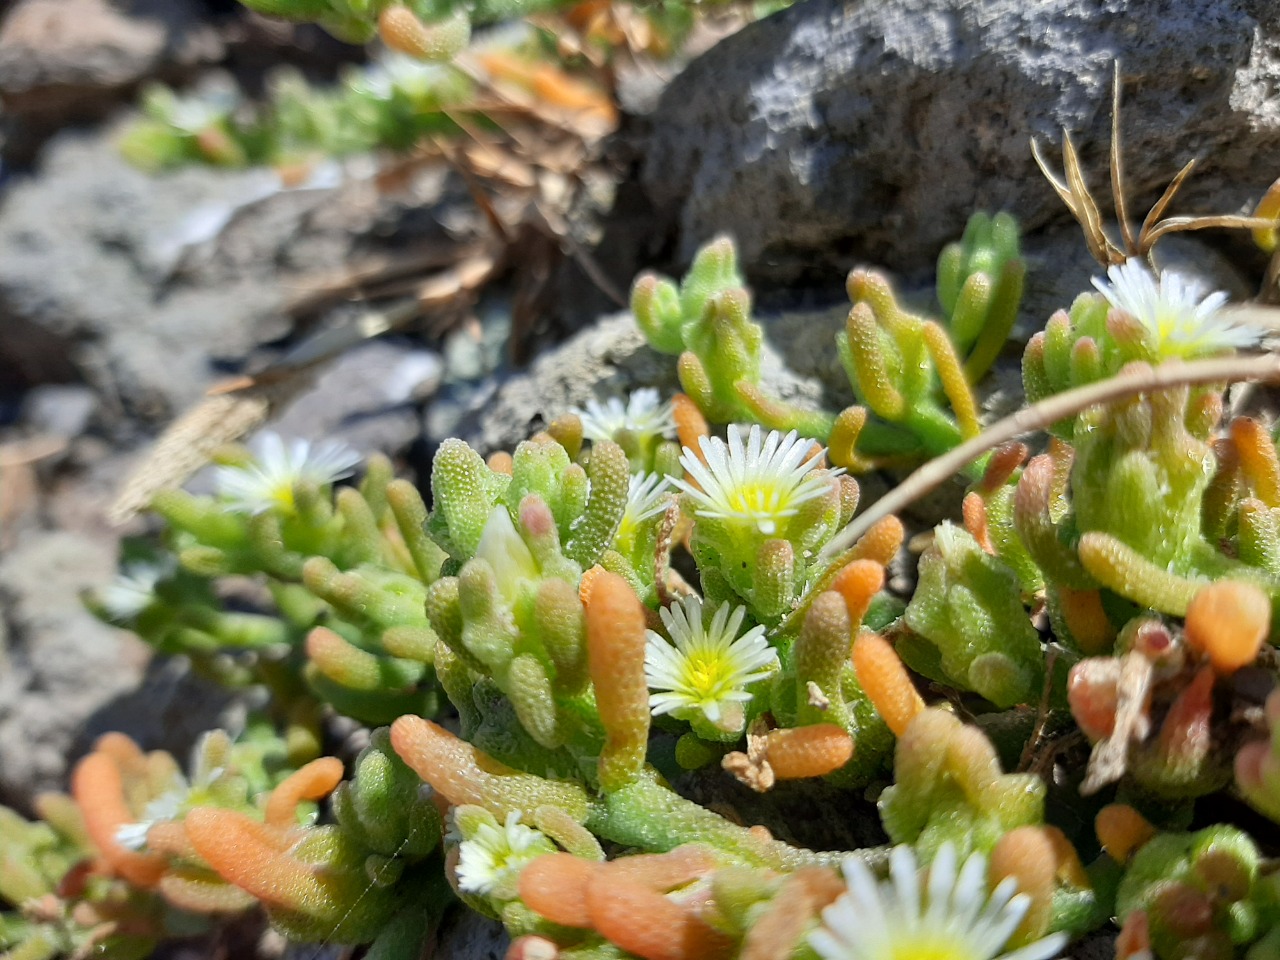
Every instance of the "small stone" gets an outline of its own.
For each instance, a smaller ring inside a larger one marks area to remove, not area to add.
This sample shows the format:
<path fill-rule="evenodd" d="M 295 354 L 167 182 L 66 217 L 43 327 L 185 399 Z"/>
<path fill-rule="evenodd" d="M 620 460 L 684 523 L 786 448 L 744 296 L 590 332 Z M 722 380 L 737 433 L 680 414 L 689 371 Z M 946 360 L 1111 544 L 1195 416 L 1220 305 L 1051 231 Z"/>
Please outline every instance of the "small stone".
<path fill-rule="evenodd" d="M 91 389 L 82 385 L 44 385 L 33 389 L 27 393 L 23 404 L 22 419 L 25 424 L 38 433 L 68 438 L 76 437 L 84 432 L 97 405 L 96 397 Z"/>

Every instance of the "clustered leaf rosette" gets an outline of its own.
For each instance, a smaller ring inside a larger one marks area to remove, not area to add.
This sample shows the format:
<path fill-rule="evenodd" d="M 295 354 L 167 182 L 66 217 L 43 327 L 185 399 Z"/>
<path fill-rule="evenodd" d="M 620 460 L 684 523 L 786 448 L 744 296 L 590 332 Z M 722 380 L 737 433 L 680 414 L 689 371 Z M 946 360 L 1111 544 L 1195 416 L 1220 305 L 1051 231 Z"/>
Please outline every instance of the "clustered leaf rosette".
<path fill-rule="evenodd" d="M 343 782 L 343 763 L 332 757 L 313 759 L 290 772 L 281 740 L 267 753 L 255 739 L 234 742 L 217 730 L 201 739 L 191 775 L 187 778 L 165 752 L 142 753 L 126 736 L 107 734 L 75 770 L 71 789 L 92 852 L 92 874 L 122 879 L 138 890 L 151 892 L 154 902 L 191 915 L 220 915 L 263 904 L 274 925 L 293 939 L 380 944 L 390 957 L 416 957 L 446 903 L 439 859 L 440 815 L 416 777 L 389 748 L 386 731 L 377 732 L 356 760 L 352 779 Z M 314 825 L 315 801 L 328 798 L 333 823 Z"/>
<path fill-rule="evenodd" d="M 366 66 L 348 68 L 336 86 L 316 87 L 298 71 L 284 67 L 269 75 L 268 98 L 260 104 L 249 104 L 235 88 L 179 93 L 157 82 L 145 88 L 140 105 L 142 115 L 125 128 L 118 146 L 128 162 L 152 173 L 196 163 L 227 167 L 274 166 L 296 178 L 297 171 L 322 160 L 335 160 L 380 149 L 405 150 L 430 135 L 448 136 L 458 132 L 457 122 L 449 117 L 467 114 L 475 95 L 475 85 L 463 73 L 395 51 L 385 51 Z"/>
<path fill-rule="evenodd" d="M 35 797 L 37 820 L 30 821 L 6 807 L 0 807 L 0 950 L 6 958 L 45 960 L 62 956 L 98 954 L 122 960 L 149 956 L 163 937 L 174 931 L 165 921 L 162 903 L 153 895 L 113 877 L 86 873 L 77 866 L 93 855 L 94 848 L 77 805 L 66 795 L 48 793 Z"/>
<path fill-rule="evenodd" d="M 1219 576 L 1241 576 L 1276 583 L 1270 570 L 1248 571 L 1273 543 L 1252 519 L 1266 514 L 1247 487 L 1271 472 L 1276 458 L 1274 444 L 1247 420 L 1233 424 L 1228 440 L 1214 441 L 1222 410 L 1221 390 L 1208 387 L 1171 389 L 1088 410 L 1055 426 L 1055 434 L 1067 443 L 1054 453 L 1054 468 L 1038 467 L 1046 476 L 1020 497 L 1014 519 L 1026 545 L 1051 582 L 1078 591 L 1104 587 L 1145 607 L 1180 616 L 1198 587 Z M 1231 322 L 1221 313 L 1225 294 L 1204 295 L 1197 284 L 1167 270 L 1157 279 L 1139 261 L 1110 268 L 1110 282 L 1094 281 L 1101 294 L 1081 294 L 1069 313 L 1059 311 L 1028 344 L 1022 371 L 1029 401 L 1124 372 L 1132 364 L 1199 359 L 1257 343 L 1258 330 Z"/>
<path fill-rule="evenodd" d="M 211 497 L 170 489 L 157 494 L 153 507 L 168 523 L 167 544 L 178 562 L 126 560 L 123 578 L 88 597 L 91 607 L 107 620 L 130 628 L 163 652 L 189 655 L 200 669 L 232 687 L 264 682 L 276 692 L 284 711 L 304 694 L 290 670 L 300 668 L 309 693 L 368 724 L 384 723 L 407 711 L 432 713 L 436 708 L 436 687 L 432 665 L 436 639 L 424 611 L 427 586 L 438 578 L 445 555 L 423 531 L 427 510 L 414 485 L 393 478 L 391 463 L 382 457 L 371 457 L 359 486 L 333 486 L 352 473 L 360 457 L 339 443 L 287 442 L 268 432 L 250 449 L 231 447 L 221 452 Z M 217 577 L 251 575 L 266 586 L 275 610 L 228 613 L 219 601 Z"/>
<path fill-rule="evenodd" d="M 651 347 L 677 356 L 681 387 L 708 419 L 721 423 L 753 421 L 776 430 L 794 430 L 820 439 L 831 448 L 833 462 L 848 469 L 867 470 L 876 460 L 901 461 L 942 453 L 979 432 L 978 410 L 971 386 L 986 373 L 1008 336 L 1017 314 L 1025 268 L 1019 256 L 1017 225 L 1008 214 L 973 216 L 962 241 L 943 250 L 938 269 L 938 295 L 948 319 L 944 324 L 912 315 L 900 307 L 886 278 L 872 271 L 854 270 L 846 283 L 853 307 L 835 344 L 860 404 L 837 414 L 799 409 L 772 396 L 761 382 L 763 328 L 751 317 L 751 300 L 739 273 L 732 241 L 722 237 L 700 250 L 681 284 L 652 274 L 641 275 L 632 288 L 632 310 Z"/>
<path fill-rule="evenodd" d="M 1236 956 L 1267 957 L 1275 947 L 1277 936 L 1275 893 L 1264 890 L 1268 881 L 1259 874 L 1263 858 L 1253 840 L 1239 828 L 1219 823 L 1194 833 L 1164 832 L 1145 841 L 1131 855 L 1116 895 L 1116 914 L 1123 926 L 1119 941 L 1132 957 L 1140 948 L 1165 960 L 1228 960 Z M 1246 948 L 1260 940 L 1264 941 L 1246 953 Z"/>
<path fill-rule="evenodd" d="M 731 239 L 721 237 L 700 249 L 681 284 L 655 274 L 642 274 L 633 285 L 631 306 L 638 325 L 653 349 L 679 357 L 677 369 L 682 388 L 706 418 L 719 423 L 758 421 L 772 428 L 823 436 L 830 431 L 833 420 L 829 414 L 791 407 L 768 394 L 761 383 L 763 328 L 751 318 L 751 299 L 737 266 L 736 252 Z"/>
<path fill-rule="evenodd" d="M 932 543 L 920 559 L 918 584 L 903 618 L 904 630 L 896 647 L 910 668 L 933 680 L 976 692 L 1003 709 L 1035 700 L 1044 683 L 1044 647 L 1023 606 L 1020 582 L 1015 572 L 998 557 L 988 554 L 966 530 L 945 522 L 935 530 Z"/>
<path fill-rule="evenodd" d="M 600 562 L 611 548 L 627 508 L 631 479 L 627 457 L 618 444 L 601 440 L 592 446 L 586 468 L 572 461 L 562 444 L 545 434 L 519 445 L 510 460 L 510 475 L 493 470 L 462 441 L 447 441 L 437 453 L 431 474 L 435 508 L 426 528 L 449 556 L 448 575 L 430 587 L 426 610 L 450 660 L 440 679 L 466 722 L 483 710 L 486 695 L 503 697 L 529 742 L 549 752 L 568 747 L 590 753 L 599 735 L 588 718 L 584 613 L 578 590 L 583 571 Z M 577 761 L 564 757 L 546 762 L 575 766 Z M 637 523 L 659 522 L 652 514 Z"/>
<path fill-rule="evenodd" d="M 853 269 L 845 286 L 853 306 L 835 343 L 859 405 L 844 410 L 837 419 L 829 441 L 835 462 L 855 469 L 877 459 L 908 461 L 940 455 L 980 432 L 977 403 L 972 388 L 991 367 L 1011 332 L 1021 299 L 1025 266 L 1019 255 L 1018 228 L 1011 215 L 974 213 L 960 242 L 946 246 L 938 260 L 937 295 L 947 319 L 942 323 L 909 312 L 900 305 L 886 276 L 868 269 Z"/>
<path fill-rule="evenodd" d="M 248 8 L 267 15 L 297 21 L 316 23 L 344 42 L 364 44 L 379 36 L 390 47 L 424 60 L 448 60 L 465 46 L 470 34 L 470 18 L 464 9 L 453 10 L 447 5 L 424 0 L 241 0 Z M 484 19 L 500 19 L 514 12 L 499 1 L 474 4 L 474 11 Z"/>

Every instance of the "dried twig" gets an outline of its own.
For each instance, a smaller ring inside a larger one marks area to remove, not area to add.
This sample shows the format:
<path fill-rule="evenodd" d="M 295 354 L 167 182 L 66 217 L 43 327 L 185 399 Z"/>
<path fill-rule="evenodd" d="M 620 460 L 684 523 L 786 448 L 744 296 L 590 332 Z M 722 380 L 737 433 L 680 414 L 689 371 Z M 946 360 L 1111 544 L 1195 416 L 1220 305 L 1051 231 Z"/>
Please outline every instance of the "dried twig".
<path fill-rule="evenodd" d="M 1134 370 L 1119 376 L 1054 395 L 998 421 L 978 436 L 925 464 L 849 524 L 823 549 L 822 556 L 828 560 L 850 547 L 878 521 L 901 510 L 933 489 L 993 448 L 1022 436 L 1044 430 L 1060 420 L 1079 413 L 1089 407 L 1140 394 L 1177 387 L 1222 382 L 1260 381 L 1280 381 L 1280 353 L 1257 356 L 1229 357 L 1181 363 L 1170 363 Z"/>
<path fill-rule="evenodd" d="M 1275 218 L 1253 216 L 1223 215 L 1165 217 L 1165 212 L 1198 163 L 1194 158 L 1183 166 L 1145 217 L 1136 237 L 1132 231 L 1124 185 L 1119 115 L 1121 86 L 1119 61 L 1114 65 L 1110 162 L 1110 177 L 1115 212 L 1121 233 L 1120 244 L 1111 239 L 1103 228 L 1099 207 L 1087 186 L 1077 152 L 1068 132 L 1063 130 L 1063 178 L 1051 172 L 1034 137 L 1031 142 L 1032 155 L 1042 173 L 1083 229 L 1086 244 L 1091 254 L 1104 266 L 1122 263 L 1131 257 L 1149 258 L 1155 243 L 1168 233 L 1215 228 L 1242 229 L 1275 229 L 1279 221 Z"/>

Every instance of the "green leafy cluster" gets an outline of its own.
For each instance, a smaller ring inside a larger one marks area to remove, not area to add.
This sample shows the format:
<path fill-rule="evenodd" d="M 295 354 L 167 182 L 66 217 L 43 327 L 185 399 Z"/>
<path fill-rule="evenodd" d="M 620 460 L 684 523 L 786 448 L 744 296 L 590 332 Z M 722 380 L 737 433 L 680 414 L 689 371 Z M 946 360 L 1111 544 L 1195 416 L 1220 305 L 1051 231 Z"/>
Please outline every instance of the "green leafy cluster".
<path fill-rule="evenodd" d="M 236 90 L 180 94 L 158 83 L 145 89 L 141 102 L 142 117 L 131 124 L 122 135 L 119 148 L 131 163 L 153 172 L 195 163 L 232 167 L 265 165 L 286 168 L 324 158 L 339 158 L 380 149 L 405 150 L 429 136 L 454 137 L 460 130 L 454 116 L 467 114 L 474 95 L 474 85 L 462 72 L 443 64 L 420 62 L 404 54 L 387 53 L 367 67 L 350 67 L 335 87 L 315 87 L 295 71 L 279 70 L 272 77 L 267 100 L 261 105 L 248 104 Z"/>
<path fill-rule="evenodd" d="M 1075 937 L 1119 918 L 1125 938 L 1165 959 L 1271 956 L 1280 937 L 1280 895 L 1254 838 L 1228 823 L 1185 834 L 1196 801 L 1235 785 L 1260 814 L 1280 821 L 1280 678 L 1267 654 L 1280 545 L 1280 451 L 1262 424 L 1241 417 L 1223 430 L 1220 388 L 1173 388 L 1091 407 L 1054 425 L 1046 453 L 1005 446 L 974 470 L 961 517 L 931 531 L 908 602 L 882 591 L 906 531 L 889 517 L 841 553 L 829 548 L 859 509 L 859 486 L 842 469 L 942 453 L 981 429 L 972 387 L 1006 342 L 1023 274 L 1011 220 L 979 216 L 938 263 L 943 324 L 906 313 L 883 278 L 856 270 L 848 283 L 854 306 L 836 343 L 862 405 L 835 416 L 783 406 L 762 383 L 763 336 L 727 240 L 703 249 L 682 284 L 646 275 L 632 295 L 638 324 L 657 349 L 674 356 L 685 395 L 669 407 L 648 394 L 565 414 L 509 452 L 482 453 L 454 438 L 437 449 L 426 495 L 374 456 L 357 484 L 335 485 L 354 458 L 302 447 L 222 450 L 215 494 L 162 491 L 152 506 L 167 525 L 158 551 L 126 555 L 122 580 L 86 598 L 96 612 L 232 687 L 265 686 L 271 701 L 241 737 L 208 736 L 189 776 L 170 759 L 109 737 L 76 769 L 70 801 L 42 802 L 43 824 L 0 810 L 1 885 L 0 943 L 24 960 L 97 947 L 105 957 L 140 956 L 183 923 L 259 905 L 289 938 L 367 945 L 377 958 L 418 957 L 453 902 L 500 920 L 518 945 L 570 958 L 813 957 L 823 909 L 845 888 L 832 867 L 849 853 L 884 876 L 889 847 L 812 851 L 690 799 L 730 774 L 757 793 L 875 800 L 885 835 L 929 865 L 945 850 L 990 857 L 989 888 L 1013 876 L 1030 901 L 1010 950 L 1057 930 Z M 1116 305 L 1087 293 L 1028 344 L 1023 371 L 1032 401 L 1148 364 L 1202 355 Z M 377 728 L 351 767 L 321 753 L 325 712 Z M 711 436 L 695 413 L 731 423 L 725 440 Z"/>
<path fill-rule="evenodd" d="M 978 433 L 978 417 L 972 385 L 980 380 L 998 356 L 1016 320 L 1025 269 L 1019 254 L 1017 224 L 1008 214 L 972 216 L 962 240 L 945 248 L 938 261 L 937 294 L 946 319 L 942 323 L 908 313 L 898 302 L 885 276 L 862 268 L 849 274 L 846 287 L 853 306 L 835 344 L 859 404 L 837 414 L 799 409 L 772 396 L 760 381 L 763 328 L 752 319 L 750 298 L 738 269 L 732 241 L 722 237 L 700 250 L 681 284 L 649 273 L 639 278 L 633 288 L 632 311 L 652 348 L 678 356 L 680 384 L 707 418 L 718 423 L 750 420 L 780 430 L 793 429 L 826 442 L 836 465 L 866 470 L 873 461 L 936 456 Z"/>

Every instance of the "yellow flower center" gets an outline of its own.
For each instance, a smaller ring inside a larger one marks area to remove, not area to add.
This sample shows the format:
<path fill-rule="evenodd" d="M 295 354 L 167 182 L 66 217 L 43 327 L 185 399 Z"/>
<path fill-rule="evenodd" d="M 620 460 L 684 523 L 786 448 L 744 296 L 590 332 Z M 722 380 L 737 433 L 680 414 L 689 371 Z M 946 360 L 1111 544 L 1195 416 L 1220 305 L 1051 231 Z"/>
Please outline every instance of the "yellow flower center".
<path fill-rule="evenodd" d="M 904 935 L 895 939 L 885 960 L 978 960 L 970 950 L 966 949 L 968 945 L 931 931 L 912 935 Z"/>
<path fill-rule="evenodd" d="M 686 657 L 686 681 L 691 690 L 700 701 L 712 701 L 716 699 L 731 678 L 732 668 L 726 661 L 720 650 L 695 650 Z"/>
<path fill-rule="evenodd" d="M 785 507 L 784 503 L 785 499 L 784 492 L 776 483 L 755 481 L 733 487 L 728 496 L 728 504 L 734 513 L 755 518 L 775 517 L 781 515 Z"/>

